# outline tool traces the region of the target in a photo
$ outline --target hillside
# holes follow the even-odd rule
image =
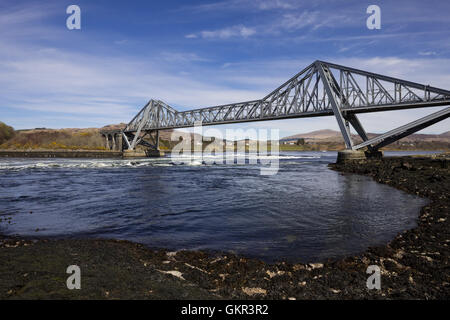
[[[105,143],[105,138],[99,133],[103,130],[111,130],[122,129],[127,125],[123,123],[119,124],[108,125],[101,128],[74,128],[56,129],[38,128],[34,129],[18,130],[12,133],[4,134],[6,138],[1,141],[2,131],[9,132],[5,127],[12,128],[0,123],[0,149],[19,150],[106,150]],[[160,132],[160,145],[162,149],[171,149],[176,142],[170,142],[173,130],[165,130]],[[189,135],[192,140],[194,136],[192,133],[180,132],[177,134],[187,139]]]
[[[100,133],[101,130],[121,129],[127,125],[123,123],[110,125],[100,128],[82,128],[52,129],[40,128],[14,131],[14,130],[0,121],[0,149],[23,150],[106,150],[104,137]],[[344,143],[340,132],[328,129],[326,130],[321,130],[289,136],[282,139],[303,139],[304,143],[301,145],[280,145],[281,150],[340,150],[344,149]],[[386,150],[450,150],[450,131],[438,135],[424,134],[416,134],[406,137],[395,143],[384,148]],[[165,130],[160,132],[160,145],[163,150],[170,150],[178,141],[171,141],[173,130]],[[194,136],[192,133],[177,131],[177,135],[187,138],[189,137],[193,140]],[[362,141],[357,135],[353,135],[355,142]],[[377,136],[373,133],[368,133],[369,138]]]
[[[300,138],[313,140],[314,139],[340,139],[341,137],[341,133],[337,131],[329,129],[324,129],[326,130],[321,130],[313,131],[308,133],[298,134],[286,137],[281,140],[288,139],[302,139]]]
[[[382,149],[386,150],[450,150],[450,130],[441,134],[412,134]],[[303,146],[297,146],[302,150],[340,150],[344,148],[344,142],[341,133],[338,131],[326,129],[305,133],[293,135],[283,138],[280,140],[300,139],[304,139],[305,143]],[[353,140],[358,143],[362,141],[358,135],[352,134]],[[369,139],[378,136],[378,134],[372,133],[367,133]],[[295,149],[294,146],[282,146],[282,149]]]
[[[100,133],[98,128],[74,129],[45,129],[20,130],[16,131],[15,136],[0,145],[0,149],[8,149],[27,150],[31,149],[35,150],[44,149],[66,149],[97,150],[104,150],[104,141]]]

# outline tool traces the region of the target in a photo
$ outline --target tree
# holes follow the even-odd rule
[[[9,126],[2,122],[0,122],[0,144],[2,144],[14,136],[15,132],[13,128]]]
[[[305,145],[305,139],[303,138],[299,138],[298,140],[297,138],[297,143],[295,144],[300,145]]]

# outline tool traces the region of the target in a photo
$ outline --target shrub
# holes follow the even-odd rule
[[[13,137],[15,134],[15,132],[13,128],[9,126],[2,122],[0,122],[0,144],[2,144]]]

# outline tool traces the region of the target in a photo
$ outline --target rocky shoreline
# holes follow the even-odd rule
[[[448,299],[450,295],[449,253],[450,237],[449,219],[450,170],[448,166],[450,159],[445,156],[441,158],[395,157],[378,160],[359,160],[329,166],[343,174],[359,174],[371,176],[378,182],[430,199],[430,203],[423,207],[418,218],[418,227],[401,233],[385,246],[374,247],[357,256],[311,264],[291,264],[285,263],[267,264],[261,261],[224,253],[210,253],[194,251],[169,252],[165,250],[151,250],[143,245],[125,241],[81,239],[53,240],[12,239],[0,238],[0,299],[292,299]],[[68,290],[66,286],[66,267],[76,264],[81,268],[82,290]],[[381,269],[381,290],[369,290],[366,286],[367,277],[366,270],[369,265],[378,265]]]

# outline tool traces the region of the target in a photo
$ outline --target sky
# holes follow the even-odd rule
[[[152,98],[162,100],[179,111],[261,98],[315,60],[322,60],[396,77],[450,90],[450,2],[438,0],[420,1],[372,1],[350,0],[341,1],[247,0],[213,1],[138,1],[74,0],[36,1],[0,0],[0,120],[18,129],[30,128],[101,127],[112,123],[128,122]],[[257,122],[218,126],[219,129],[254,128],[280,129],[280,137],[322,129],[339,129],[333,117],[312,118]],[[440,109],[427,108],[360,115],[360,119],[367,131],[381,133]],[[81,8],[81,30],[70,30],[66,27],[67,7],[74,4]],[[381,10],[381,29],[369,30],[366,25],[368,5],[377,4]],[[440,133],[450,130],[450,118],[425,129],[421,133]]]

